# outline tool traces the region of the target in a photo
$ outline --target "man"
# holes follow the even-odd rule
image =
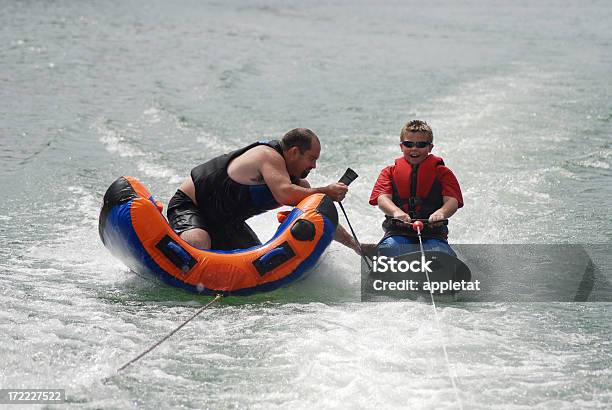
[[[261,244],[257,236],[245,222],[248,218],[283,205],[295,206],[307,196],[317,193],[324,193],[335,201],[343,201],[349,187],[342,183],[333,183],[324,187],[312,188],[306,179],[310,171],[315,168],[321,149],[319,138],[310,129],[298,128],[290,131],[284,135],[281,141],[259,142],[215,158],[192,169],[191,174],[181,185],[169,203],[167,213],[170,225],[181,238],[196,248],[226,250],[247,248]],[[334,238],[359,253],[359,244],[339,225]]]

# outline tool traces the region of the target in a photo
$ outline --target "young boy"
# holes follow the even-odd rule
[[[381,172],[372,190],[369,203],[380,208],[385,214],[383,225],[385,234],[378,246],[380,255],[394,256],[419,250],[417,233],[408,224],[414,219],[428,219],[429,223],[425,223],[422,234],[424,250],[443,251],[453,256],[457,256],[447,242],[448,230],[446,226],[435,222],[451,217],[463,204],[460,186],[452,171],[444,165],[442,158],[430,154],[433,148],[433,133],[426,121],[414,120],[407,123],[402,129],[400,136],[400,146],[403,156],[395,160],[395,164],[385,167]]]

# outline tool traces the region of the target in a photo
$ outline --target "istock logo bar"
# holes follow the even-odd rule
[[[610,243],[592,244],[453,244],[457,257],[442,251],[425,250],[423,254],[408,246],[402,254],[384,254],[388,249],[380,249],[367,255],[369,263],[361,263],[361,300],[368,302],[384,302],[402,299],[417,300],[422,297],[430,298],[430,293],[445,303],[488,302],[612,302],[612,256]]]

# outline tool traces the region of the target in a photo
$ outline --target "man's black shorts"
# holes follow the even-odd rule
[[[177,191],[168,204],[167,215],[169,223],[173,230],[179,235],[184,232],[191,229],[199,228],[207,231],[211,237],[211,248],[217,250],[226,250],[243,249],[262,244],[257,236],[249,226],[243,221],[232,222],[221,225],[213,223],[213,218],[206,216],[191,199],[181,190]]]

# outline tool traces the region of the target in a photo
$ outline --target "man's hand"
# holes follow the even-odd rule
[[[361,255],[361,250],[358,242],[351,238],[351,240],[349,246],[353,251],[359,255]]]
[[[350,248],[356,253],[359,255],[366,255],[370,256],[376,253],[377,245],[377,244],[372,243],[362,244],[360,245],[357,241],[352,238],[351,239],[350,244],[347,246]]]
[[[376,254],[377,244],[371,243],[364,243],[366,244],[361,244],[361,254],[370,256]]]
[[[345,197],[348,190],[348,186],[343,183],[332,183],[324,188],[324,193],[330,197],[334,201],[338,202],[342,201]]]

